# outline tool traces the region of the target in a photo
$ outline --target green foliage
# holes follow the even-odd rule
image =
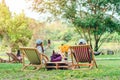
[[[93,32],[95,34],[100,35],[106,32],[110,32],[111,33],[116,31],[116,33],[120,26],[119,25],[119,24],[109,17],[102,16],[102,21],[101,19],[101,15],[92,15],[90,16],[90,15],[83,18],[78,18],[77,16],[73,22],[73,24],[74,24],[79,27],[81,27],[81,28],[86,30],[90,29],[92,33]]]
[[[0,34],[2,37],[5,31],[7,31],[4,29],[8,26],[5,25],[8,23],[11,16],[11,14],[8,7],[5,6],[7,5],[0,3]]]
[[[57,35],[58,39],[64,40],[64,41],[68,42],[72,39],[74,32],[71,30],[69,29],[65,31],[61,31],[58,35],[58,37]]]
[[[46,34],[46,39],[56,40],[60,41],[63,40],[67,42],[68,42],[72,39],[74,34],[76,34],[74,32],[74,28],[72,27],[73,28],[69,28],[69,27],[65,25],[60,22],[54,22],[56,23],[52,23],[45,27],[44,28],[44,33],[46,33],[45,36]],[[41,31],[42,31],[42,30],[41,29]]]
[[[17,41],[21,40],[24,40],[26,38],[30,39],[31,37],[31,31],[29,29],[29,24],[28,20],[25,16],[24,14],[19,14],[21,15],[17,15],[12,19],[11,20],[10,24],[8,28],[8,33],[10,34],[8,34],[11,40],[14,41],[19,40]],[[14,31],[14,32],[13,33],[13,31]],[[15,35],[15,33],[16,33],[16,34]]]
[[[21,44],[25,46],[26,46],[31,38],[32,34],[32,32],[29,28],[29,21],[25,16],[24,14],[18,14],[20,15],[15,15],[14,18],[11,19],[9,23],[9,25],[7,29],[7,33],[9,38],[9,40],[11,44],[10,44],[14,49],[14,46],[17,50],[19,48],[19,44]]]
[[[115,33],[111,35],[106,41],[107,42],[115,42],[119,43],[120,41],[120,35],[117,34],[119,33]]]
[[[11,15],[11,11],[10,13],[9,9],[5,4],[1,3],[0,4],[0,34],[2,41],[2,46],[6,46],[12,48],[13,52],[16,48],[17,50],[21,44],[22,45],[26,46],[31,38],[32,34],[32,30],[31,32],[29,28],[29,23],[30,23],[28,18],[26,18],[24,13],[22,13],[18,15],[14,14],[15,15]]]
[[[74,1],[72,5],[70,2],[70,5],[66,5],[65,4],[64,9],[62,7],[63,11],[64,11],[63,18],[70,19],[74,19],[76,12],[76,3]]]
[[[0,20],[4,20],[2,22],[5,20],[9,19],[11,16],[11,14],[8,7],[5,6],[7,5],[0,3]]]
[[[49,12],[50,13],[56,17],[53,18],[62,18],[69,22],[69,23],[73,23],[76,29],[76,31],[81,35],[82,39],[83,37],[89,41],[89,44],[93,46],[92,42],[94,39],[94,49],[97,51],[101,45],[99,42],[104,33],[109,32],[110,34],[117,31],[118,32],[120,32],[120,23],[119,25],[120,21],[116,19],[115,20],[114,14],[119,14],[119,10],[120,2],[119,0],[86,0],[70,0],[72,1],[66,0],[57,0],[47,1],[45,0],[41,1],[31,0],[33,3],[32,8],[33,6],[33,9],[41,13]],[[107,13],[112,12],[109,14]],[[44,8],[43,6],[44,4]]]

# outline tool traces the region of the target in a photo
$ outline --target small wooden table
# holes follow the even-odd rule
[[[66,62],[47,62],[45,67],[46,67],[47,70],[56,69],[68,69],[69,67],[68,63]]]

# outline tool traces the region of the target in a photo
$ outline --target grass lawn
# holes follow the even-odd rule
[[[98,65],[98,69],[94,68],[90,70],[91,69],[84,69],[82,68],[78,70],[51,70],[47,71],[47,70],[43,68],[37,71],[21,71],[22,65],[23,64],[17,63],[0,63],[0,80],[120,80],[120,61],[119,59],[115,59],[109,60],[111,59],[104,60],[106,59],[101,60],[97,59],[99,60],[96,60],[96,61]],[[99,56],[95,58],[100,58]],[[104,57],[106,58],[106,56]]]

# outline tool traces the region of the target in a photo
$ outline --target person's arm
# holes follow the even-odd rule
[[[48,44],[47,45],[44,49],[44,51],[50,47],[51,42],[52,41],[48,40]]]

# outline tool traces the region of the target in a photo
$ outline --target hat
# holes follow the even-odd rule
[[[86,44],[87,43],[85,39],[81,39],[80,38],[79,43]]]
[[[37,41],[36,39],[36,44],[41,44],[43,41],[39,39]]]

